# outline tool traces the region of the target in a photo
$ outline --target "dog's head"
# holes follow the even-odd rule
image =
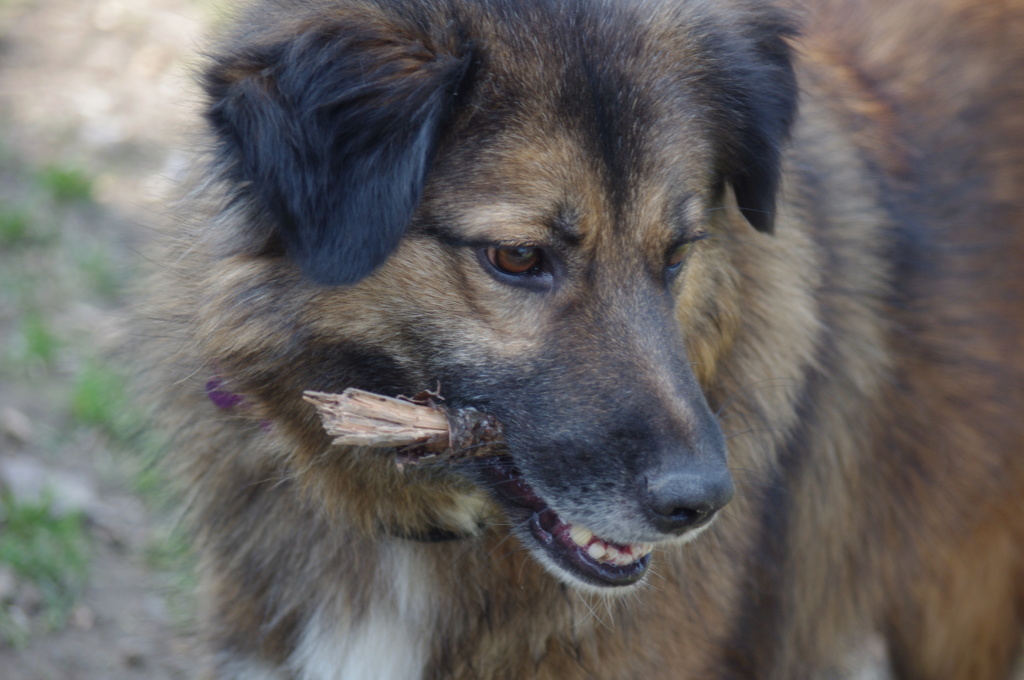
[[[339,2],[336,10],[295,9],[254,19],[208,68],[206,81],[221,180],[230,188],[231,237],[222,241],[216,281],[226,281],[214,310],[221,328],[248,329],[213,359],[238,385],[263,403],[276,425],[311,438],[312,414],[274,405],[307,389],[339,390],[351,386],[406,396],[438,385],[448,404],[490,412],[503,423],[510,455],[454,467],[455,474],[490,492],[524,541],[555,574],[572,583],[598,587],[630,585],[643,577],[654,543],[695,535],[733,496],[725,443],[688,357],[688,329],[677,322],[705,237],[714,236],[710,217],[730,191],[753,229],[771,232],[781,152],[794,111],[795,89],[786,41],[791,26],[778,13],[751,2],[596,2],[589,0],[397,1]],[[433,474],[395,480],[396,472],[376,470],[388,482],[345,491],[365,495],[358,508],[385,506],[397,487],[439,484]]]

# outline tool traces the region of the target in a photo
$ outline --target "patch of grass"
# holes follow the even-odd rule
[[[42,596],[41,610],[38,617],[48,631],[63,627],[87,580],[89,560],[89,542],[82,516],[78,513],[55,517],[48,501],[32,502],[16,502],[10,493],[0,493],[0,564],[7,565],[22,582],[33,584]],[[24,644],[28,631],[24,622],[12,618],[12,613],[5,608],[0,613],[0,633],[11,644]]]
[[[14,207],[4,201],[0,201],[0,246],[9,247],[21,246],[34,240],[32,225],[32,218],[26,210]]]
[[[40,170],[37,177],[40,185],[59,203],[69,203],[90,200],[93,190],[93,183],[91,177],[84,171],[76,167],[57,165],[49,165]]]
[[[116,440],[125,441],[131,437],[135,430],[138,418],[128,396],[125,379],[120,373],[96,360],[89,360],[82,366],[75,379],[71,393],[71,415],[79,424],[99,428]]]
[[[53,331],[49,322],[42,314],[34,310],[30,310],[23,315],[18,331],[13,340],[12,358],[17,363],[22,364],[23,368],[32,368],[39,365],[46,367],[52,366],[55,361],[62,342]]]

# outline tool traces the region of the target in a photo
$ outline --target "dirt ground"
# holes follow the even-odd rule
[[[88,410],[68,405],[67,393],[81,388],[92,357],[106,357],[125,336],[127,291],[148,235],[168,224],[161,202],[186,161],[186,139],[196,100],[188,70],[205,28],[218,17],[215,5],[197,0],[0,0],[0,200],[24,213],[28,225],[48,223],[54,229],[45,244],[11,245],[0,240],[0,348],[6,357],[0,367],[0,491],[18,497],[46,490],[54,506],[65,504],[83,516],[89,555],[88,577],[66,616],[55,625],[41,626],[30,619],[40,607],[29,579],[18,577],[0,563],[0,606],[30,633],[17,644],[0,640],[0,680],[184,678],[189,646],[187,603],[158,557],[166,542],[167,516],[147,496],[159,482],[140,483],[146,473],[131,451],[133,440],[111,436]],[[50,168],[73,168],[87,183],[84,197]],[[101,277],[102,286],[78,285],[80,272]],[[50,185],[52,197],[35,198],[41,181]]]

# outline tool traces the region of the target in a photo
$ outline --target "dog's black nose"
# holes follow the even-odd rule
[[[727,470],[721,473],[667,472],[647,478],[647,508],[649,516],[659,531],[668,534],[680,534],[705,524],[732,499],[734,491],[731,476]]]

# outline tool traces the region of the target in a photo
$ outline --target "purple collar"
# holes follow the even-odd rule
[[[244,396],[224,389],[224,380],[218,377],[213,377],[206,383],[205,388],[207,396],[212,403],[218,408],[224,410],[228,410],[237,408],[247,409],[249,407]],[[272,428],[271,422],[267,420],[261,420],[259,424],[265,432],[269,432]]]

